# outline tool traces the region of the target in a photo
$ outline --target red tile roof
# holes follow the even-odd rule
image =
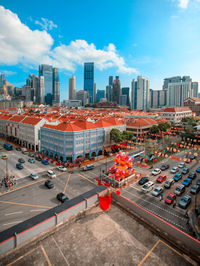
[[[168,107],[164,109],[163,112],[181,112],[186,111],[190,111],[192,110],[188,107]]]
[[[27,117],[21,122],[24,124],[37,125],[42,119],[43,118],[33,117]]]
[[[10,117],[10,121],[16,122],[20,122],[26,117],[23,115],[14,115],[11,119]]]

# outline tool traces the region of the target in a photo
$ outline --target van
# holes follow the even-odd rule
[[[47,173],[48,177],[52,178],[56,178],[56,174],[51,170],[48,170]]]

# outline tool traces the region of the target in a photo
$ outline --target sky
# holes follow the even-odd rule
[[[155,90],[162,89],[163,79],[168,77],[180,75],[190,75],[193,81],[200,81],[200,0],[103,0],[99,1],[89,0],[56,0],[36,0],[32,1],[18,0],[0,0],[0,73],[4,73],[8,81],[19,87],[25,85],[26,79],[30,73],[38,75],[39,64],[48,64],[59,68],[60,78],[60,88],[61,100],[68,99],[68,80],[74,74],[76,78],[76,90],[83,90],[83,62],[95,62],[95,80],[97,89],[105,89],[110,75],[119,75],[122,87],[131,86],[131,81],[141,75],[150,79],[150,88]]]

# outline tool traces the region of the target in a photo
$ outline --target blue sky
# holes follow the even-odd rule
[[[114,0],[103,0],[99,1],[85,0],[76,0],[72,1],[60,0],[56,1],[50,0],[37,0],[28,2],[24,0],[0,0],[0,73],[5,73],[8,81],[17,86],[22,86],[30,73],[38,74],[38,67],[40,63],[49,64],[60,67],[61,99],[68,99],[68,80],[73,73],[76,77],[76,84],[77,90],[83,89],[83,62],[90,61],[95,61],[95,79],[98,89],[105,89],[109,75],[120,75],[121,86],[130,86],[131,80],[139,75],[147,76],[150,80],[150,88],[155,89],[161,89],[164,78],[176,75],[190,75],[194,81],[200,81],[200,0]]]

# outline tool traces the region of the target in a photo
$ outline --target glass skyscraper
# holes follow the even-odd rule
[[[53,67],[49,65],[44,65],[44,64],[39,66],[39,77],[44,77],[44,87],[43,94],[45,95],[41,95],[41,98],[43,98],[45,102],[45,104],[51,105],[54,104],[59,104],[60,100],[59,81],[59,76],[58,69]]]
[[[86,62],[88,63],[84,63],[84,90],[88,92],[89,96],[89,103],[94,103],[94,63],[92,62]]]

